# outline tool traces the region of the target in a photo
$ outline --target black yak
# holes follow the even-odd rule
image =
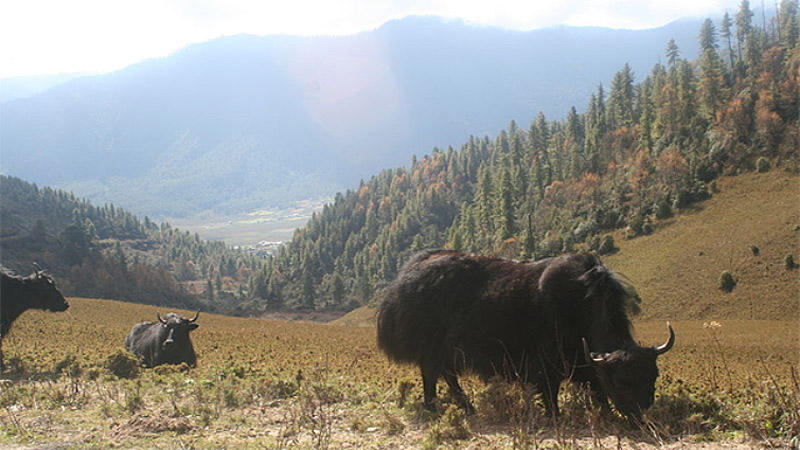
[[[29,309],[38,309],[56,312],[64,311],[70,306],[57,288],[51,276],[43,272],[36,264],[36,269],[34,273],[26,277],[15,275],[4,268],[0,268],[0,275],[2,279],[0,286],[0,371],[4,370],[2,347],[2,340],[8,334],[14,321],[24,312]]]
[[[525,263],[484,256],[469,255],[454,251],[425,251],[414,256],[403,266],[394,282],[388,287],[378,313],[377,326],[377,343],[392,361],[417,364],[421,368],[425,406],[433,409],[438,378],[443,376],[456,400],[469,412],[473,409],[458,382],[458,374],[473,372],[486,379],[499,374],[508,379],[532,383],[540,390],[548,414],[558,415],[557,395],[561,382],[567,379],[580,383],[587,383],[604,407],[609,396],[619,411],[636,418],[653,403],[654,383],[658,375],[656,357],[670,349],[674,342],[674,333],[668,323],[670,338],[660,347],[641,347],[633,340],[626,309],[630,300],[637,299],[634,289],[619,279],[592,254],[583,253]]]
[[[195,322],[199,316],[199,312],[191,319],[186,319],[174,313],[167,313],[163,319],[157,312],[157,323],[147,321],[135,325],[125,340],[125,348],[138,357],[141,363],[147,367],[152,367],[163,364],[175,364],[186,363],[192,366],[196,366],[196,355],[189,334],[199,326]]]

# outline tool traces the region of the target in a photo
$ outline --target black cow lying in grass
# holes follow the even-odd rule
[[[14,321],[24,312],[29,309],[38,309],[56,312],[64,311],[70,306],[57,288],[51,276],[43,272],[37,265],[35,272],[27,277],[18,276],[13,274],[5,268],[0,268],[0,275],[2,279],[0,285],[0,371],[4,370],[2,347],[2,340],[8,334]]]
[[[125,340],[126,349],[137,356],[146,367],[152,367],[163,364],[175,364],[186,363],[192,366],[196,366],[196,355],[189,334],[193,330],[199,327],[195,322],[199,316],[199,312],[191,319],[186,319],[174,313],[168,313],[163,319],[157,314],[158,322],[143,322],[134,326]]]
[[[557,394],[563,380],[588,384],[602,405],[607,406],[608,396],[620,412],[636,418],[653,403],[655,381],[658,375],[656,358],[670,349],[674,342],[674,333],[668,323],[670,335],[666,343],[658,347],[641,347],[633,340],[626,310],[628,302],[637,298],[633,288],[621,281],[592,254],[577,254],[524,263],[451,251],[426,251],[413,256],[400,271],[379,308],[377,327],[378,346],[394,361],[412,363],[421,367],[425,407],[433,408],[438,377],[444,378],[456,400],[469,412],[473,409],[458,382],[458,374],[473,372],[486,379],[498,374],[508,379],[529,382],[538,387],[549,415],[558,415]]]

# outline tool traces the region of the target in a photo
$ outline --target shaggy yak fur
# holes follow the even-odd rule
[[[392,361],[417,364],[421,370],[426,408],[434,408],[437,379],[444,377],[456,401],[469,412],[475,411],[458,383],[458,375],[467,372],[476,373],[484,379],[497,375],[534,384],[540,391],[548,414],[558,415],[557,394],[563,380],[588,384],[602,406],[608,407],[608,396],[620,412],[636,418],[653,403],[654,384],[657,377],[656,356],[669,350],[674,342],[674,333],[669,325],[670,339],[659,347],[640,347],[633,339],[626,310],[637,297],[633,288],[619,279],[591,253],[575,254],[526,263],[441,250],[418,253],[407,262],[387,291],[378,313],[377,338],[379,346]]]
[[[125,348],[138,357],[141,363],[147,367],[152,367],[163,364],[179,364],[184,362],[192,366],[196,366],[196,355],[189,334],[199,326],[194,322],[198,319],[199,313],[193,319],[186,319],[174,313],[168,313],[163,319],[157,314],[158,322],[143,322],[134,326],[125,340]]]
[[[0,277],[2,278],[0,286],[0,371],[4,370],[2,347],[2,340],[9,332],[14,321],[24,312],[29,309],[38,309],[56,312],[64,311],[70,306],[57,288],[51,276],[43,272],[37,265],[36,272],[26,277],[15,275],[4,268],[0,268]]]

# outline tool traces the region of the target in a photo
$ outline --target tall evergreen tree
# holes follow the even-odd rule
[[[611,92],[609,102],[609,115],[611,118],[611,127],[626,126],[630,126],[633,124],[634,80],[633,71],[627,62],[623,68],[615,74],[612,80]]]
[[[723,16],[721,25],[721,29],[720,34],[721,38],[725,40],[729,63],[729,70],[732,71],[734,70],[734,55],[732,47],[731,38],[732,34],[731,32],[732,22],[729,15],[726,10]]]
[[[710,18],[706,18],[703,23],[700,30],[698,38],[701,52],[711,49],[716,50],[718,48],[717,43],[717,33],[716,28]]]
[[[737,14],[735,18],[738,55],[740,60],[742,59],[742,47],[746,42],[752,31],[752,18],[754,14],[750,8],[748,0],[741,0]]]
[[[514,191],[511,184],[510,165],[509,157],[505,156],[502,161],[499,172],[499,176],[496,180],[495,192],[494,196],[495,202],[495,220],[496,238],[500,242],[515,235],[514,200],[513,195]]]
[[[666,47],[665,54],[667,58],[668,65],[671,67],[675,65],[676,61],[680,58],[680,51],[673,37],[668,42]]]
[[[800,39],[800,27],[798,13],[798,4],[797,0],[782,0],[780,5],[779,14],[779,26],[780,34],[779,39],[782,46],[787,49],[793,49]]]

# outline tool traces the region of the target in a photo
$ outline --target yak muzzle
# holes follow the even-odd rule
[[[175,342],[174,341],[173,335],[174,331],[173,329],[170,329],[167,338],[163,341],[162,346],[163,349],[167,349],[173,346]]]

